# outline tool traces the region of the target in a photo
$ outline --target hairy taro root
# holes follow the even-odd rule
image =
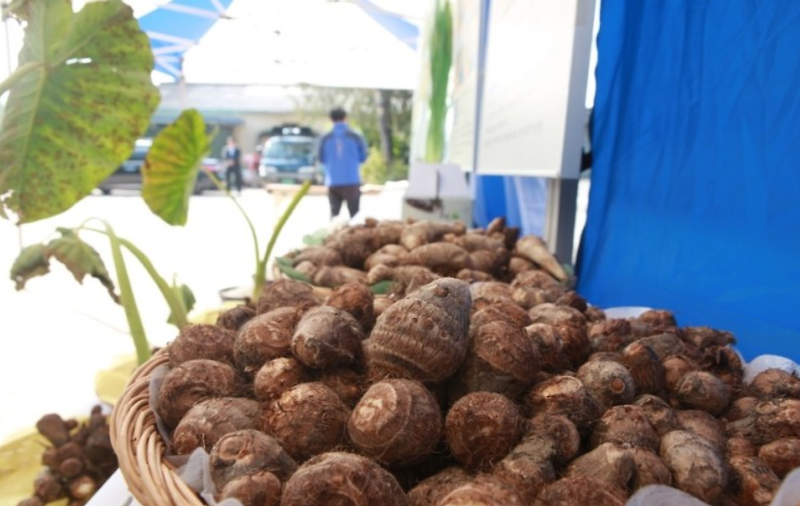
[[[796,438],[785,438],[773,441],[762,446],[758,450],[758,456],[778,477],[782,479],[790,472],[794,469],[800,467],[800,439]]]
[[[265,363],[273,359],[289,355],[293,332],[302,314],[298,309],[290,307],[284,307],[260,314],[244,325],[236,335],[233,346],[235,364],[239,370],[250,376],[254,375]]]
[[[646,415],[643,408],[635,405],[622,405],[612,407],[606,411],[597,423],[591,437],[591,444],[596,447],[607,442],[612,442],[633,447],[644,448],[657,451],[660,441],[660,437]]]
[[[174,428],[191,408],[201,401],[215,397],[235,397],[243,391],[243,387],[235,369],[231,366],[224,363],[206,359],[198,359],[185,362],[167,372],[160,387],[158,397],[156,401],[156,411],[167,427]]]
[[[300,384],[284,392],[281,397],[272,403],[267,411],[264,426],[265,431],[275,436],[286,451],[294,458],[301,461],[324,452],[331,451],[342,445],[350,410],[333,390],[317,381]]]
[[[222,490],[226,484],[235,478],[262,471],[270,472],[283,482],[291,477],[297,469],[297,464],[283,449],[275,438],[263,432],[252,429],[246,429],[228,433],[218,440],[211,450],[209,457],[211,477],[218,490]]]
[[[711,442],[721,453],[725,453],[727,442],[725,435],[725,428],[722,422],[707,412],[700,410],[677,410],[675,413],[680,429],[691,432]]]
[[[172,448],[174,453],[187,455],[200,446],[208,452],[221,437],[228,433],[239,430],[256,428],[261,410],[260,404],[256,401],[251,399],[238,397],[220,397],[203,401],[195,405],[185,414],[172,433]]]
[[[604,481],[587,476],[577,475],[563,478],[548,485],[538,494],[536,502],[531,503],[535,506],[574,506],[578,505],[607,506],[623,506],[628,498],[624,489]]]
[[[471,268],[470,254],[462,248],[454,244],[443,242],[422,245],[412,250],[402,258],[401,265],[414,265],[425,266],[435,273],[444,276],[453,276],[462,269]]]
[[[756,375],[750,383],[747,390],[749,395],[764,400],[787,397],[800,399],[800,378],[788,372],[778,369],[767,369]]]
[[[294,356],[308,367],[319,369],[329,369],[342,366],[350,366],[360,364],[362,357],[362,340],[364,336],[360,325],[350,313],[331,306],[321,306],[310,309],[305,313],[297,324],[291,340],[291,349]]]
[[[257,304],[256,311],[259,315],[270,312],[275,309],[287,307],[293,307],[303,311],[307,309],[321,304],[321,300],[315,293],[312,286],[297,280],[289,279],[283,279],[265,284],[259,297]]]
[[[341,265],[342,266],[323,266],[319,268],[314,272],[313,281],[314,285],[331,288],[336,288],[342,285],[351,283],[366,284],[367,280],[367,276],[365,272],[357,268],[350,267]]]
[[[730,480],[729,489],[736,498],[740,506],[769,506],[780,484],[780,478],[762,461],[758,457],[732,456],[729,460]]]
[[[336,288],[325,300],[325,305],[334,307],[347,312],[353,316],[359,323],[364,332],[369,332],[372,328],[375,321],[374,306],[374,294],[366,284],[360,283],[346,283]]]
[[[525,405],[530,413],[538,414],[542,413],[563,415],[573,422],[582,436],[590,434],[595,424],[604,410],[602,404],[590,394],[580,379],[571,376],[559,375],[534,385],[530,391],[524,396]]]
[[[687,409],[697,409],[704,410],[715,416],[720,415],[728,406],[730,402],[730,391],[726,384],[716,376],[706,371],[693,371],[686,374],[679,380],[671,394],[673,399],[680,406]]]
[[[224,311],[219,314],[215,323],[218,326],[236,332],[248,321],[253,318],[256,314],[255,308],[249,305],[242,304]]]
[[[571,367],[571,361],[563,351],[564,347],[564,342],[558,328],[552,325],[543,323],[535,323],[524,327],[528,337],[536,346],[540,350],[541,366],[542,370],[553,373],[562,371]]]
[[[173,368],[186,361],[196,359],[208,359],[221,361],[233,365],[234,361],[233,352],[233,345],[236,332],[213,324],[190,324],[182,328],[175,340],[166,347],[169,357],[169,366]]]
[[[439,501],[435,506],[522,506],[526,504],[517,492],[511,487],[501,481],[486,475],[481,475],[454,489]]]
[[[525,421],[516,405],[509,399],[501,394],[485,392],[475,392],[466,395],[454,403],[446,415],[445,424],[446,437],[451,453],[465,468],[478,470],[487,468],[492,464],[502,459],[519,441],[525,430]]]
[[[408,499],[394,476],[372,460],[358,455],[340,452],[331,452],[317,455],[302,465],[284,485],[281,506],[331,506],[335,505],[350,506],[408,506]]]
[[[294,357],[280,357],[267,362],[256,372],[253,382],[253,389],[256,400],[268,402],[277,399],[287,390],[295,386],[308,380],[310,373],[308,369]]]
[[[594,449],[576,458],[570,463],[565,472],[565,476],[587,476],[618,487],[625,490],[633,477],[636,469],[632,449],[617,443],[609,442],[599,445]]]
[[[442,498],[471,479],[471,475],[467,471],[460,467],[454,466],[450,466],[423,480],[414,486],[408,493],[409,506],[436,506]]]
[[[360,453],[388,466],[403,466],[415,463],[428,456],[434,449],[440,438],[443,427],[442,414],[436,399],[421,383],[412,380],[388,379],[373,384],[356,405],[351,414],[347,426],[347,431],[351,442]]]
[[[635,341],[622,350],[620,361],[630,372],[635,384],[637,394],[652,394],[659,395],[663,393],[666,387],[666,371],[657,354],[647,345],[639,341]]]
[[[606,407],[632,403],[636,395],[636,388],[633,378],[627,368],[618,362],[603,360],[593,360],[582,365],[577,371],[577,376],[583,383],[590,394],[591,394]]]
[[[632,404],[642,408],[642,412],[648,419],[657,432],[660,437],[666,433],[679,428],[678,420],[673,410],[666,401],[659,397],[649,394],[645,394],[636,398]]]
[[[725,459],[716,447],[706,439],[687,431],[676,430],[668,433],[662,437],[659,450],[659,454],[673,475],[674,486],[708,503],[712,503],[721,496],[727,485],[728,479],[728,468]]]
[[[470,296],[467,283],[452,278],[443,278],[427,285],[389,307],[378,319],[369,338],[363,344],[368,374],[373,379],[395,377],[428,382],[443,381],[455,373],[465,358],[468,346]]]
[[[634,337],[631,332],[631,326],[629,321],[624,319],[608,319],[595,322],[589,326],[588,333],[592,351],[596,352],[601,351],[606,351],[615,352],[623,349],[634,341]]]
[[[514,253],[532,261],[560,281],[566,281],[568,276],[555,256],[549,250],[546,244],[540,237],[533,235],[526,235],[518,239],[515,246]]]
[[[251,474],[242,475],[232,479],[226,483],[221,492],[216,495],[216,500],[221,501],[229,498],[238,500],[244,506],[277,506],[280,504],[281,492],[281,481],[272,473],[268,471],[259,471]]]
[[[360,399],[367,388],[365,376],[350,368],[337,368],[320,371],[319,370],[315,380],[325,385],[335,392],[344,403],[350,407],[354,406]]]

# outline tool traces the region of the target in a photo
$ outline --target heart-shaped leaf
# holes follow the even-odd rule
[[[99,254],[90,245],[86,243],[75,233],[67,229],[58,229],[62,234],[61,238],[54,239],[47,244],[46,249],[47,258],[54,257],[66,266],[81,285],[85,276],[89,275],[99,280],[107,289],[114,302],[120,303],[119,297],[115,291],[115,286]]]
[[[15,287],[18,291],[24,289],[26,282],[33,277],[45,275],[49,272],[49,262],[45,244],[34,244],[23,249],[15,260],[10,271],[10,277],[15,283]]]
[[[79,13],[72,13],[71,2],[63,0],[29,0],[17,4],[14,13],[27,21],[23,46],[8,98],[0,135],[0,209],[4,205],[17,214],[20,223],[36,221],[63,212],[89,193],[121,164],[130,153],[135,139],[144,132],[159,101],[158,89],[152,84],[153,55],[146,35],[140,30],[129,6],[118,0],[88,3]]]
[[[182,112],[179,118],[156,136],[146,158],[142,171],[143,177],[142,196],[151,210],[170,225],[183,225],[187,222],[189,200],[193,191],[201,163],[210,151],[212,138],[206,132],[206,127],[202,116],[196,109],[189,109]]]

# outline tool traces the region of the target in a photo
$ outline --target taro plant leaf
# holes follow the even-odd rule
[[[33,277],[45,275],[49,272],[49,263],[46,245],[42,244],[34,244],[23,249],[15,260],[11,268],[10,277],[15,283],[15,287],[17,291],[24,289],[26,282]]]
[[[200,166],[203,160],[209,154],[212,139],[207,133],[202,115],[196,109],[189,109],[182,112],[178,119],[166,128],[155,138],[146,158],[142,172],[143,178],[142,196],[151,210],[170,225],[183,225],[187,222],[189,200],[194,188]]]
[[[196,302],[196,299],[191,289],[186,284],[178,284],[173,280],[172,289],[177,296],[184,309],[184,313],[190,312],[193,308]],[[170,324],[177,325],[178,320],[175,318],[174,314],[171,313],[167,321]]]
[[[62,237],[51,240],[46,247],[46,257],[54,257],[66,266],[78,282],[82,284],[84,277],[89,275],[97,279],[107,289],[110,296],[117,303],[121,302],[115,291],[115,286],[99,254],[90,245],[85,242],[75,233],[69,229],[59,228]]]
[[[282,257],[276,259],[275,264],[281,272],[290,278],[304,282],[309,284],[312,282],[309,277],[293,268],[290,261]]]
[[[32,222],[63,212],[89,193],[121,164],[131,152],[136,138],[144,132],[159,101],[158,89],[152,84],[153,55],[147,37],[140,29],[130,7],[119,0],[87,3],[77,14],[72,12],[71,2],[63,0],[28,0],[17,4],[12,13],[27,20],[23,47],[19,56],[19,67],[0,87],[0,92],[10,90],[0,133],[0,205],[16,213],[20,223]]]
[[[384,280],[374,284],[369,287],[372,292],[377,295],[382,295],[388,293],[394,284],[394,281],[390,280]]]
[[[330,231],[326,228],[322,228],[317,230],[310,234],[303,235],[302,241],[304,245],[311,246],[322,245],[330,233]]]

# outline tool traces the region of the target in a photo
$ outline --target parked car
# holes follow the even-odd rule
[[[116,171],[100,184],[97,188],[104,194],[110,194],[113,189],[130,190],[140,190],[142,186],[142,177],[141,170],[148,152],[153,143],[151,138],[142,138],[135,142],[134,149],[128,159],[119,166]],[[201,170],[198,174],[193,194],[199,194],[203,191],[217,189],[209,177]],[[224,174],[221,170],[219,160],[215,158],[207,158],[203,160],[203,166],[213,172],[224,181]]]
[[[278,129],[273,136],[268,139],[262,150],[259,163],[258,173],[262,181],[270,183],[281,182],[300,183],[311,179],[316,184],[323,184],[324,176],[321,166],[316,163],[316,138],[310,129],[296,126],[285,126]]]

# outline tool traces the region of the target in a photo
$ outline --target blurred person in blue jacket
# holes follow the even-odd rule
[[[347,114],[342,108],[338,107],[330,111],[330,118],[333,122],[333,128],[320,139],[318,150],[318,161],[323,164],[325,171],[325,184],[328,188],[328,194],[332,219],[338,217],[343,202],[347,203],[348,209],[351,219],[359,212],[361,189],[360,165],[367,159],[367,147],[363,137],[351,129],[347,123]]]

